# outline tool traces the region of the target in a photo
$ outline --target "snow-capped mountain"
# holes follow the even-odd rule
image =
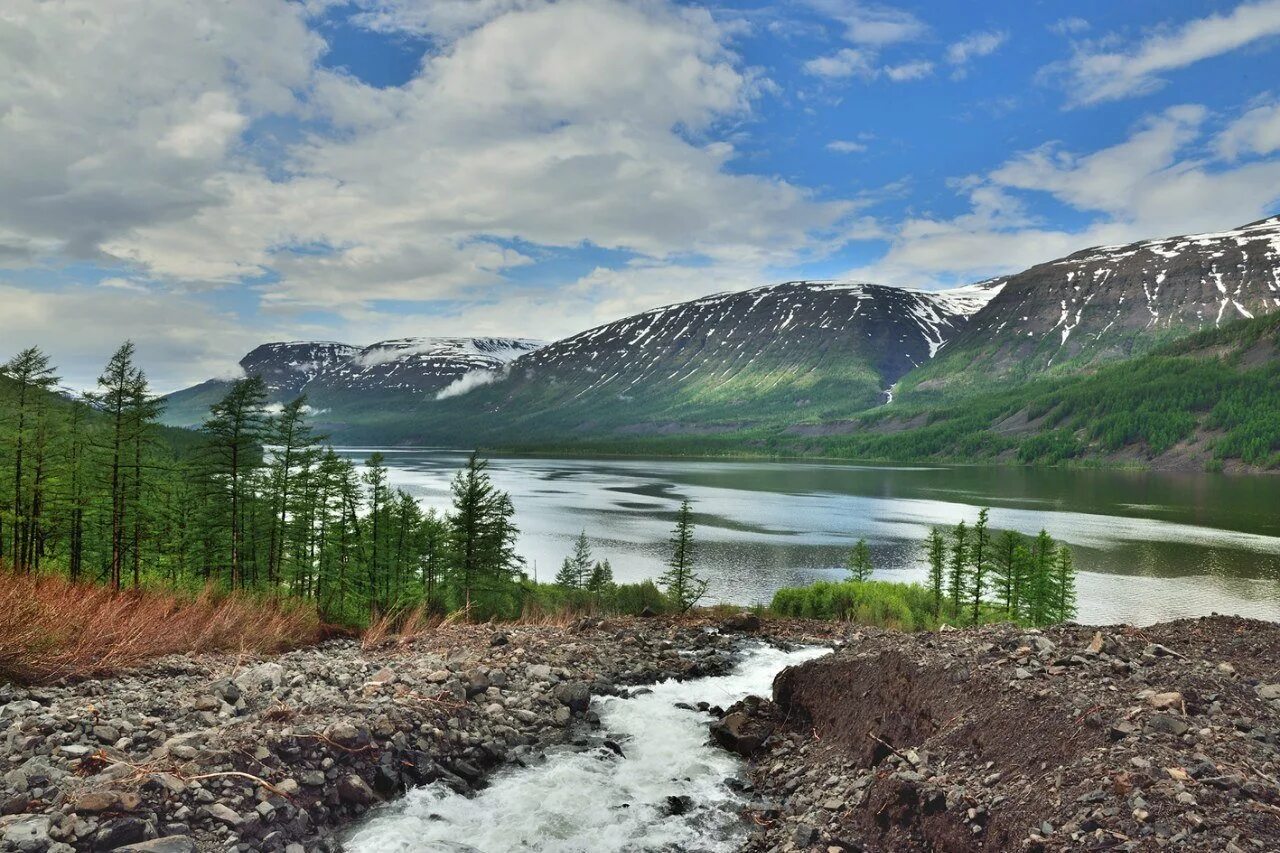
[[[525,339],[486,337],[427,337],[388,340],[363,347],[331,342],[282,342],[262,344],[239,361],[245,375],[262,375],[267,385],[269,403],[284,403],[306,393],[313,409],[320,411],[368,405],[372,398],[385,396],[417,403],[493,381],[514,358],[538,349],[542,342]],[[207,415],[208,407],[226,392],[228,380],[212,380],[167,396],[166,421],[179,426],[198,423]]]
[[[998,296],[977,313],[934,364],[921,373],[921,387],[944,387],[963,374],[1016,378],[1053,369],[1072,369],[1096,362],[1137,355],[1168,339],[1280,308],[1280,216],[1231,230],[1087,249],[992,282],[1003,286]]]
[[[999,287],[983,285],[942,292],[926,292],[862,283],[795,281],[738,292],[724,293],[646,311],[579,334],[547,346],[513,364],[513,376],[539,381],[550,376],[560,385],[572,385],[575,399],[602,391],[623,396],[636,389],[651,391],[657,386],[695,383],[706,386],[730,386],[746,377],[774,373],[778,385],[791,378],[819,374],[831,365],[854,359],[867,363],[882,388],[929,358],[999,291]]]
[[[281,401],[298,396],[313,379],[340,364],[347,362],[358,352],[358,348],[345,343],[296,341],[270,343],[259,346],[246,355],[239,363],[245,374],[262,376],[273,401]]]
[[[529,339],[495,338],[424,337],[387,340],[360,349],[347,359],[318,375],[308,387],[308,393],[323,403],[325,394],[354,392],[362,390],[399,391],[414,393],[437,393],[472,373],[495,374],[517,358],[545,346],[543,342]]]

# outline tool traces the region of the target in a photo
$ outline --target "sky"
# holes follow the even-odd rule
[[[1280,0],[865,2],[858,0],[224,0],[4,0],[0,23],[0,358],[35,343],[51,354],[68,386],[88,387],[113,348],[129,337],[158,391],[235,374],[240,356],[265,340],[326,339],[361,344],[408,335],[502,335],[554,339],[661,304],[796,278],[836,278],[935,289],[1011,272],[1088,246],[1232,227],[1276,213],[1280,205]]]

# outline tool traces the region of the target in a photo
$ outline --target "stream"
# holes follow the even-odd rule
[[[736,849],[748,830],[738,813],[745,799],[727,783],[741,772],[739,759],[709,743],[707,714],[675,706],[703,702],[726,707],[750,694],[770,696],[773,677],[784,668],[827,653],[825,648],[806,648],[789,652],[762,645],[748,650],[730,674],[683,682],[666,681],[633,698],[600,697],[592,701],[606,737],[621,746],[624,758],[602,746],[584,751],[568,746],[549,749],[545,763],[498,772],[488,787],[470,798],[436,785],[419,788],[376,812],[346,840],[345,849],[354,853],[506,853],[517,850],[580,853],[664,851],[728,851]],[[691,806],[684,814],[671,815],[667,799],[686,796]]]

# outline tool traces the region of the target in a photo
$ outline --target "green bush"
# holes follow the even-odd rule
[[[932,593],[922,585],[879,581],[854,581],[836,582],[820,581],[805,587],[783,588],[776,592],[769,609],[776,615],[801,618],[846,620],[864,624],[909,631],[931,629],[937,625],[932,612]]]

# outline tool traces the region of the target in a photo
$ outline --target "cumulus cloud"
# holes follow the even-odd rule
[[[884,70],[885,76],[894,82],[904,82],[922,79],[931,75],[934,67],[933,62],[918,60],[887,67]]]
[[[1080,45],[1064,69],[1072,105],[1081,106],[1150,93],[1164,86],[1164,74],[1230,52],[1260,40],[1280,34],[1280,0],[1255,0],[1240,4],[1230,11],[1191,20],[1181,24],[1161,27],[1126,49],[1115,49],[1116,37]]]
[[[1218,229],[1262,218],[1280,201],[1280,161],[1256,160],[1242,164],[1200,157],[1209,115],[1203,106],[1182,104],[1145,119],[1120,143],[1083,155],[1051,143],[1016,155],[988,173],[956,181],[953,188],[969,201],[967,212],[950,218],[915,216],[893,226],[889,252],[874,265],[850,272],[850,276],[925,286],[975,279],[1019,270],[1089,245],[1123,243],[1144,238]],[[1033,214],[1027,200],[1045,196],[1087,217],[1090,223],[1079,229],[1051,228]],[[1252,138],[1247,128],[1269,126],[1253,111],[1228,127],[1240,138]]]

